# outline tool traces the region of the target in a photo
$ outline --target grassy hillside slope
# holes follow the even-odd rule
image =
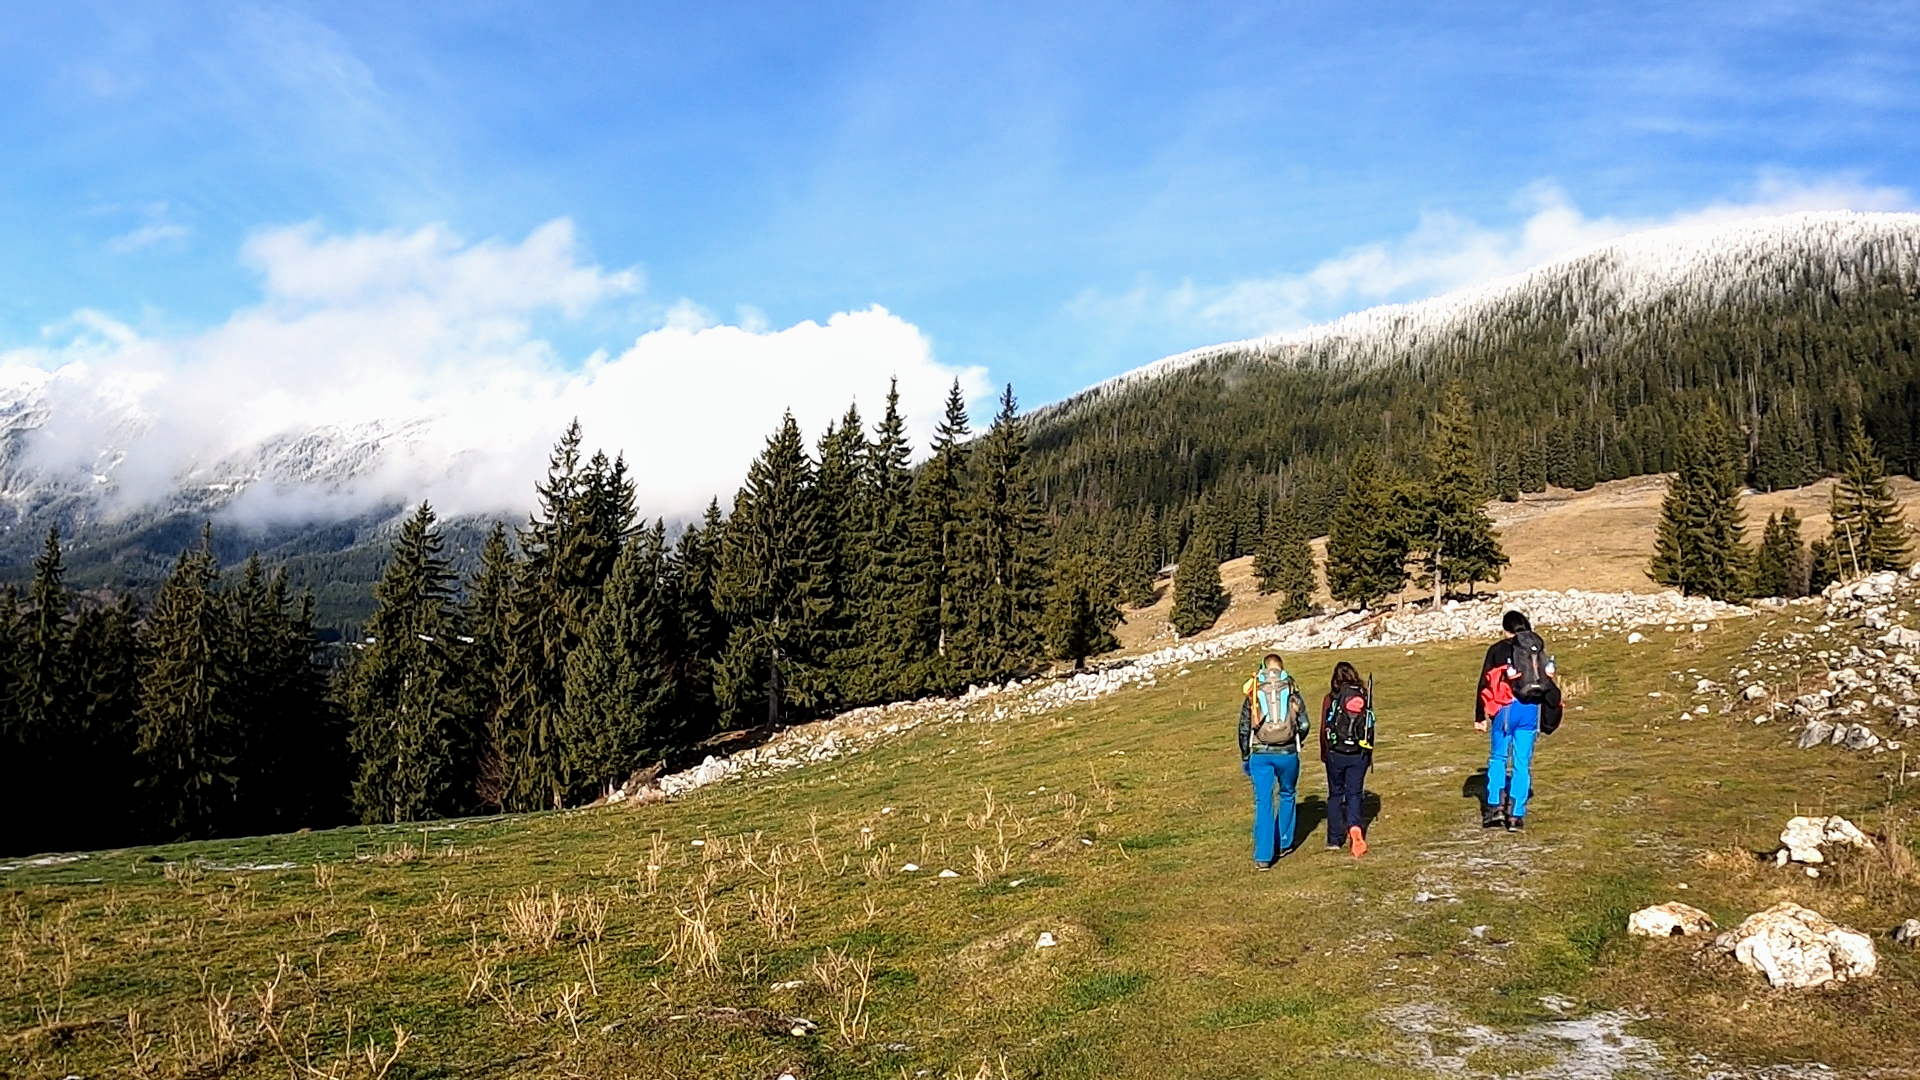
[[[1246,786],[1233,745],[1237,684],[1253,655],[1196,665],[1180,676],[1032,718],[925,726],[860,754],[759,781],[720,784],[671,803],[465,822],[422,830],[369,829],[126,851],[6,872],[0,910],[9,951],[0,975],[0,1073],[24,1076],[1144,1077],[1546,1075],[1743,1075],[1773,1062],[1822,1062],[1851,1075],[1909,1075],[1920,1038],[1920,954],[1884,945],[1882,977],[1829,992],[1779,995],[1725,961],[1696,961],[1689,945],[1624,939],[1625,914],[1644,903],[1683,898],[1728,923],[1785,897],[1875,933],[1920,911],[1920,887],[1871,861],[1816,880],[1757,863],[1790,813],[1831,810],[1873,827],[1912,819],[1920,791],[1885,779],[1890,758],[1794,749],[1781,727],[1716,716],[1676,724],[1670,696],[1692,688],[1692,668],[1718,676],[1777,615],[1651,635],[1632,647],[1615,634],[1557,641],[1579,708],[1541,750],[1532,830],[1519,836],[1479,830],[1472,791],[1485,752],[1466,715],[1477,644],[1347,654],[1378,677],[1382,732],[1372,853],[1360,861],[1322,852],[1323,776],[1304,777],[1300,850],[1266,874],[1250,867]],[[1335,655],[1294,658],[1304,683],[1323,685]],[[1617,1070],[1553,1072],[1569,1057]]]

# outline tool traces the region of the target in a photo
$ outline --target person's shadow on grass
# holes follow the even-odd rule
[[[1317,794],[1300,796],[1296,803],[1295,849],[1307,844],[1316,834],[1323,833],[1328,820],[1328,805],[1325,797]],[[1362,799],[1361,822],[1363,831],[1370,832],[1373,823],[1380,815],[1382,808],[1382,800],[1378,792],[1368,789],[1363,792]]]

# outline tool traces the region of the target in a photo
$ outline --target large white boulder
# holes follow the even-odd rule
[[[1781,849],[1776,854],[1776,862],[1781,865],[1791,862],[1810,864],[1824,863],[1827,859],[1823,849],[1829,847],[1873,848],[1873,841],[1845,818],[1836,815],[1825,817],[1793,817],[1780,834]]]
[[[1716,947],[1732,956],[1745,968],[1765,977],[1771,986],[1787,989],[1811,988],[1828,983],[1873,976],[1877,968],[1877,956],[1869,936],[1834,923],[1819,913],[1789,902],[1782,902],[1746,918],[1739,926],[1716,939]]]
[[[1689,936],[1711,933],[1716,927],[1711,917],[1701,910],[1679,902],[1669,902],[1633,912],[1628,921],[1628,933],[1637,936],[1658,937]]]

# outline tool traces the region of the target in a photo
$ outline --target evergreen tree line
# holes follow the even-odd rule
[[[1686,593],[1734,601],[1757,597],[1800,597],[1819,591],[1828,583],[1886,570],[1904,570],[1911,562],[1907,524],[1887,482],[1885,464],[1859,416],[1848,424],[1839,472],[1830,494],[1828,535],[1805,542],[1800,516],[1790,507],[1769,516],[1756,547],[1746,544],[1741,480],[1742,450],[1738,436],[1718,410],[1704,410],[1681,441],[1675,471],[1664,499],[1649,576]]]
[[[925,462],[914,469],[896,392],[871,432],[852,407],[809,448],[790,413],[771,435],[724,516],[716,499],[702,519],[670,538],[664,521],[640,521],[625,461],[585,450],[577,422],[558,441],[525,524],[491,528],[472,573],[456,572],[435,510],[423,502],[397,532],[357,638],[329,662],[311,623],[312,600],[253,559],[233,584],[222,584],[208,534],[181,556],[150,606],[65,592],[57,534],[50,537],[28,594],[0,593],[0,667],[9,807],[0,851],[76,848],[362,822],[404,822],[480,812],[542,809],[588,802],[645,765],[681,759],[715,734],[1025,676],[1053,657],[1077,663],[1115,646],[1120,573],[1082,538],[1055,533],[1044,520],[1011,387],[987,430],[975,438],[956,382]]]
[[[1454,588],[1498,581],[1508,561],[1484,506],[1491,493],[1474,437],[1476,421],[1465,391],[1455,386],[1450,392],[1423,453],[1405,469],[1388,469],[1366,445],[1354,455],[1327,523],[1327,588],[1334,600],[1366,607],[1415,585],[1429,591],[1437,604]],[[1256,546],[1253,569],[1263,594],[1278,595],[1275,618],[1282,622],[1311,613],[1319,585],[1308,512],[1283,503],[1267,513],[1264,533]],[[1219,572],[1219,547],[1203,529],[1196,531],[1174,572],[1171,622],[1177,634],[1188,637],[1212,626],[1228,605]]]
[[[283,573],[267,573],[258,559],[249,560],[235,582],[222,583],[207,534],[180,556],[147,612],[137,612],[131,600],[68,590],[58,531],[50,532],[27,593],[0,592],[0,851],[70,850],[185,837],[282,830],[342,820],[346,807],[345,720],[330,698],[326,671],[317,664],[310,597],[294,597]]]
[[[1382,474],[1414,474],[1441,424],[1449,386],[1462,390],[1479,424],[1470,435],[1488,491],[1506,500],[1551,486],[1584,490],[1600,482],[1676,470],[1695,417],[1716,410],[1727,420],[1738,457],[1735,479],[1763,491],[1798,487],[1846,467],[1849,425],[1857,418],[1894,471],[1920,477],[1920,290],[1910,273],[1866,253],[1845,281],[1821,264],[1719,305],[1596,305],[1590,280],[1549,283],[1525,304],[1517,301],[1454,331],[1382,337],[1376,355],[1354,356],[1355,339],[1335,334],[1270,355],[1257,346],[1220,354],[1164,375],[1093,392],[1033,416],[1034,470],[1045,502],[1066,528],[1094,537],[1118,564],[1176,562],[1194,534],[1207,535],[1222,557],[1249,554],[1270,530],[1268,519],[1283,506],[1309,535],[1326,535],[1363,446]]]

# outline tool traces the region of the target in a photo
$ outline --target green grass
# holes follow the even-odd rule
[[[1421,1076],[1387,1011],[1416,1002],[1501,1030],[1544,1020],[1546,993],[1586,1009],[1636,1009],[1671,1052],[1753,1064],[1818,1060],[1837,1067],[1905,1064],[1920,1041],[1920,963],[1884,948],[1885,977],[1826,994],[1776,996],[1732,967],[1696,963],[1688,946],[1623,938],[1624,915],[1645,902],[1682,898],[1726,921],[1788,897],[1863,929],[1881,929],[1920,909],[1914,886],[1785,876],[1725,853],[1766,848],[1794,808],[1845,813],[1869,825],[1914,808],[1912,789],[1886,788],[1886,758],[1792,750],[1785,731],[1720,716],[1677,724],[1672,672],[1694,667],[1719,678],[1758,622],[1692,635],[1557,641],[1564,668],[1594,688],[1538,753],[1535,807],[1524,836],[1482,831],[1465,788],[1485,757],[1466,710],[1480,648],[1467,645],[1344,653],[1377,675],[1383,746],[1369,786],[1381,801],[1366,860],[1322,853],[1321,835],[1304,819],[1300,850],[1264,874],[1251,869],[1247,792],[1234,747],[1238,679],[1254,655],[1194,666],[1188,675],[1032,718],[924,727],[846,758],[759,781],[723,784],[674,803],[118,851],[0,874],[0,1075],[303,1077],[379,1075],[401,1029],[407,1041],[384,1076],[964,1077]],[[1292,657],[1304,684],[1324,683],[1335,654]],[[1301,786],[1317,818],[1325,779],[1309,767]],[[700,951],[702,921],[718,953]]]

